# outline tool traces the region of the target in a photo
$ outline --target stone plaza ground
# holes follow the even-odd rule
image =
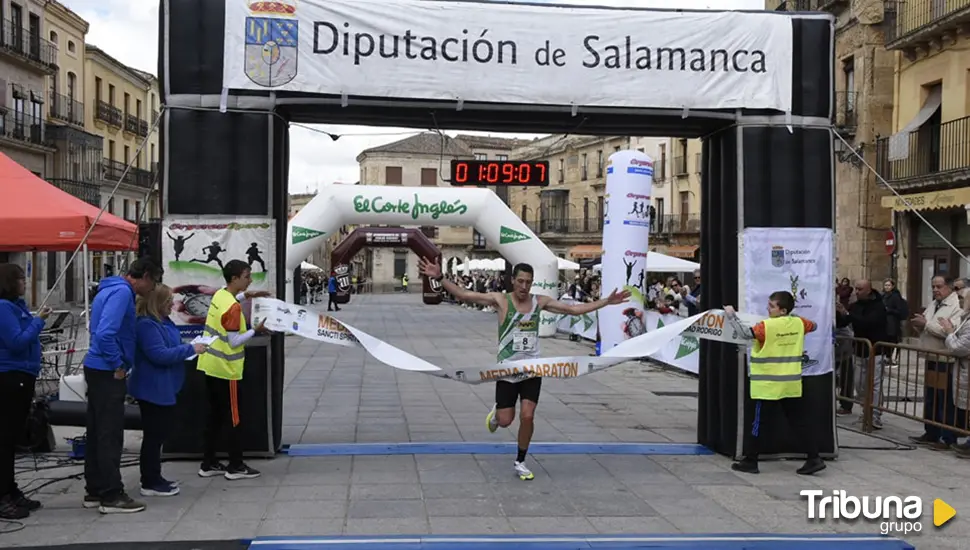
[[[539,455],[528,458],[536,479],[525,483],[512,475],[512,455],[434,455],[291,457],[248,461],[264,475],[250,481],[197,478],[197,462],[167,463],[165,474],[181,481],[182,494],[172,498],[148,498],[149,509],[139,514],[106,516],[82,508],[83,480],[67,481],[46,486],[37,496],[46,504],[16,531],[0,535],[1,546],[51,545],[124,541],[229,540],[271,535],[535,534],[818,533],[879,533],[879,524],[808,520],[802,489],[843,490],[855,496],[919,495],[924,501],[924,532],[901,537],[921,548],[967,548],[970,522],[959,515],[970,508],[970,463],[945,453],[910,448],[840,429],[841,455],[821,475],[806,478],[794,474],[799,462],[766,462],[757,476],[734,473],[724,456],[602,455]],[[284,443],[515,441],[512,429],[488,434],[484,418],[493,401],[493,385],[471,385],[395,370],[376,361],[362,350],[338,347],[288,336],[284,402]],[[632,362],[571,381],[546,380],[537,411],[536,442],[696,442],[697,380],[647,364]],[[494,362],[496,316],[448,305],[424,306],[419,293],[357,296],[336,317],[440,366],[488,365]],[[592,346],[558,337],[543,340],[543,355],[587,355]],[[881,437],[902,441],[920,427],[887,415]],[[932,500],[941,498],[957,509],[957,517],[941,530],[932,526]],[[81,473],[79,465],[19,474],[23,482]],[[130,493],[137,494],[137,466],[123,470]],[[137,453],[139,434],[129,433],[126,450]],[[76,431],[57,429],[58,441]]]

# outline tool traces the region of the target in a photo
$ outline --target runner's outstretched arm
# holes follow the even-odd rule
[[[464,289],[449,280],[443,278],[440,267],[436,263],[424,258],[419,258],[419,271],[426,276],[440,281],[444,289],[461,301],[466,302],[470,302],[485,306],[498,306],[497,294],[493,293],[480,293]]]
[[[631,294],[628,290],[620,291],[615,290],[607,297],[593,302],[587,303],[567,304],[551,298],[543,296],[539,296],[539,304],[542,309],[549,312],[576,316],[595,311],[609,305],[614,305],[627,302]]]
[[[459,301],[470,302],[485,306],[497,306],[496,297],[496,293],[482,293],[466,290],[451,281],[443,278],[440,282],[445,290],[456,297]]]

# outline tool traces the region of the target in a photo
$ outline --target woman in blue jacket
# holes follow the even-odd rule
[[[161,448],[169,433],[169,428],[174,420],[176,397],[182,387],[185,376],[184,361],[193,356],[204,352],[207,347],[201,344],[183,344],[178,329],[169,318],[173,304],[172,290],[164,285],[158,285],[155,290],[143,297],[138,297],[137,307],[135,364],[128,381],[129,394],[138,401],[141,414],[143,438],[140,454],[141,486],[140,493],[144,496],[171,496],[179,493],[177,485],[161,476]]]
[[[26,277],[22,268],[14,264],[0,264],[0,519],[22,519],[41,507],[39,502],[27,498],[15,482],[15,447],[24,432],[34,394],[35,382],[41,367],[41,346],[39,336],[51,311],[49,307],[42,308],[36,317],[32,315],[23,298],[26,292]]]

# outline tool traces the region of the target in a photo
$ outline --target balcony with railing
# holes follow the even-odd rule
[[[54,74],[57,70],[57,48],[53,43],[9,20],[4,20],[0,32],[0,53],[11,59],[34,68],[48,75]]]
[[[134,134],[138,134],[139,128],[139,119],[134,115],[125,113],[124,118],[124,131],[128,133]]]
[[[850,135],[854,135],[858,124],[857,109],[857,100],[858,96],[857,92],[850,91],[835,92],[836,105],[834,125],[837,131],[843,132]]]
[[[120,109],[106,102],[100,100],[96,100],[96,112],[95,119],[116,127],[121,128],[124,123],[124,115]]]
[[[899,156],[904,157],[897,160],[890,160],[890,138],[882,138],[876,141],[876,167],[880,175],[895,186],[902,188],[945,185],[970,178],[970,115],[935,126],[929,124],[910,134],[906,140],[906,147]]]
[[[47,127],[47,134],[56,149],[50,171],[48,181],[64,191],[93,205],[100,207],[103,151],[103,137],[89,133],[74,125],[60,125],[54,124]]]
[[[143,137],[143,138],[148,136],[150,127],[148,121],[141,119],[139,119],[138,124],[138,136]]]
[[[651,220],[651,233],[658,236],[673,235],[700,234],[700,215],[696,214],[669,214],[667,215],[657,216]]]
[[[822,11],[835,11],[849,6],[851,0],[778,0],[768,5],[771,11],[803,12]]]
[[[69,96],[57,93],[55,90],[51,89],[49,93],[48,102],[49,114],[51,118],[79,126],[84,126],[84,118],[83,103],[75,100]]]
[[[0,116],[0,136],[5,139],[31,146],[52,148],[53,145],[46,131],[46,125],[43,119],[36,118],[21,112],[8,111]]]
[[[674,176],[686,176],[688,173],[687,160],[687,156],[686,154],[682,156],[677,156],[673,157],[673,161],[672,168]]]
[[[110,182],[116,182],[120,179],[124,183],[148,189],[152,187],[154,183],[154,175],[151,171],[138,168],[132,167],[125,173],[126,164],[122,162],[107,159],[103,160],[104,179]]]
[[[900,50],[911,59],[915,58],[918,50],[930,51],[930,45],[941,45],[949,39],[955,40],[970,24],[970,0],[907,0],[903,1],[887,1],[885,5],[884,34],[887,49]]]
[[[50,178],[47,181],[59,189],[92,205],[101,208],[101,195],[100,186],[96,184],[69,179],[59,178]]]

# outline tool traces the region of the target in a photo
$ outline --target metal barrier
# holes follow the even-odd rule
[[[54,310],[48,318],[39,338],[42,347],[41,370],[37,379],[35,396],[50,396],[58,391],[61,376],[73,374],[80,368],[80,361],[76,359],[79,352],[82,358],[87,346],[87,334],[84,316],[68,310]]]
[[[866,339],[838,336],[836,340],[836,374],[838,383],[837,398],[840,409],[846,409],[855,404],[862,405],[862,431],[869,433],[881,426],[881,415],[887,414],[938,427],[961,436],[970,436],[970,364],[970,358],[961,358],[950,352],[928,349],[916,346],[883,342],[873,343]]]
[[[885,358],[882,370],[878,365],[870,371],[868,386],[884,397],[873,409],[948,430],[962,436],[970,436],[967,411],[970,407],[970,400],[967,395],[967,360],[951,352],[928,349],[909,345],[878,342],[874,345],[876,359]],[[881,380],[876,376],[881,369],[882,375]],[[953,376],[960,372],[963,376]]]

